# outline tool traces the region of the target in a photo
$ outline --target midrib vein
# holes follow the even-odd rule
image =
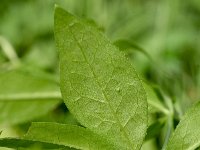
[[[97,76],[94,71],[93,68],[87,59],[86,54],[85,56],[84,50],[83,50],[81,45],[80,44],[71,30],[69,26],[69,31],[70,31],[74,39],[77,43],[78,47],[79,47],[84,58],[87,64],[88,64],[91,71],[95,80],[95,81],[100,88],[101,91],[105,100],[108,104],[109,107],[113,114],[115,119],[116,119],[117,122],[120,127],[121,131],[123,131],[124,136],[126,139],[130,148],[133,147],[131,141],[128,136],[128,135],[121,124],[118,117],[114,111],[112,107],[109,102],[108,98],[105,93],[98,80]]]
[[[20,100],[28,100],[26,99],[34,100],[41,99],[39,100],[54,99],[61,99],[62,97],[61,98],[61,93],[59,92],[31,92],[33,93],[29,92],[31,93],[24,93],[8,94],[8,95],[6,94],[0,95],[0,100],[5,101]]]

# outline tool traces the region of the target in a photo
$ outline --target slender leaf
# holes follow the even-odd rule
[[[82,125],[102,136],[110,140],[114,145],[118,145],[119,149],[138,149],[141,147],[147,128],[147,105],[145,92],[142,86],[141,82],[132,65],[125,57],[124,53],[120,52],[100,31],[86,22],[82,21],[57,6],[55,12],[55,36],[57,48],[59,49],[60,61],[61,91],[65,102],[70,111],[78,120]]]
[[[147,94],[147,98],[149,113],[157,112],[161,112],[165,114],[166,115],[170,114],[169,113],[169,111],[161,101],[156,94],[153,88],[154,87],[152,87],[146,83],[144,82],[143,81],[143,85]]]
[[[156,136],[160,134],[161,130],[162,129],[164,125],[164,121],[160,120],[162,121],[158,120],[160,121],[157,121],[152,124],[148,127],[147,134],[145,138],[145,140],[149,140],[156,137]]]
[[[144,54],[147,58],[151,60],[151,56],[142,48],[137,44],[132,41],[131,41],[127,39],[120,39],[116,41],[115,40],[114,44],[119,47],[120,50],[125,51],[129,50],[130,49],[138,51]]]
[[[59,145],[55,144],[42,142],[34,140],[21,139],[13,138],[3,138],[1,139],[0,140],[0,147],[14,148],[16,149],[21,147],[22,148],[28,148],[35,145],[41,146],[41,147],[49,149],[61,148],[65,147],[63,145]]]
[[[104,138],[99,136],[95,134],[89,130],[80,126],[63,124],[53,123],[48,123],[42,122],[44,123],[32,123],[32,124],[27,134],[25,135],[25,139],[31,140],[35,140],[43,142],[61,145],[68,147],[85,150],[93,150],[98,149],[111,150],[116,148],[109,144],[108,143]]]

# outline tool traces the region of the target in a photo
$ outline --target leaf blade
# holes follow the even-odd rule
[[[132,49],[138,51],[142,53],[150,60],[152,60],[151,56],[142,48],[138,45],[132,41],[131,41],[127,39],[120,39],[114,42],[114,44],[119,47],[119,49],[123,51],[127,51],[128,49]]]
[[[105,136],[116,145],[124,149],[128,148],[131,149],[139,149],[144,138],[147,126],[147,105],[145,92],[137,75],[130,62],[125,58],[124,54],[119,52],[117,48],[112,45],[111,42],[94,27],[76,18],[59,7],[56,7],[55,12],[55,36],[57,48],[59,49],[60,54],[61,85],[61,92],[65,102],[70,111],[74,114],[81,124],[87,127],[93,131],[103,136]]]
[[[110,145],[105,139],[95,134],[89,130],[85,128],[75,125],[61,124],[57,123],[39,122],[34,122],[32,124],[24,138],[28,140],[34,140],[46,143],[50,143],[78,149],[88,150],[91,149],[105,149],[110,150],[115,149],[114,146]]]
[[[20,147],[21,148],[28,148],[34,145],[39,145],[43,146],[43,148],[53,149],[56,148],[62,148],[65,146],[62,146],[50,143],[45,143],[40,141],[32,140],[23,139],[13,138],[0,138],[0,147],[15,148],[16,148],[16,149]]]

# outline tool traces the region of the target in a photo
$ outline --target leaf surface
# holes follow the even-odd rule
[[[200,127],[200,102],[198,102],[198,103],[188,110],[176,128],[174,132],[171,137],[167,146],[167,150],[194,150],[200,147]]]
[[[98,29],[86,22],[82,21],[60,8],[56,6],[55,15],[55,34],[56,44],[59,51],[60,61],[60,67],[61,89],[62,95],[67,106],[71,112],[78,120],[81,124],[96,133],[108,139],[115,145],[118,145],[119,149],[138,149],[141,147],[147,128],[147,105],[145,92],[139,78],[130,62],[126,59],[124,53],[120,52]]]
[[[104,138],[99,136],[95,134],[89,130],[80,126],[63,124],[42,122],[37,122],[39,123],[32,123],[32,124],[24,138],[30,140],[35,140],[43,142],[55,144],[78,149],[87,150],[103,149],[106,150],[114,150],[115,148],[107,142]]]

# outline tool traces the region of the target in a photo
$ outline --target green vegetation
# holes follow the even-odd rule
[[[1,19],[0,26],[0,149],[5,150],[9,149],[30,150],[68,149],[97,150],[120,150],[124,149],[137,150],[155,150],[159,149],[168,150],[195,150],[200,148],[200,102],[200,71],[199,67],[200,45],[198,32],[200,28],[200,2],[196,0],[185,1],[175,0],[151,1],[135,0],[94,0],[76,0],[56,1],[24,0],[11,1],[2,0],[0,7],[0,15]]]

